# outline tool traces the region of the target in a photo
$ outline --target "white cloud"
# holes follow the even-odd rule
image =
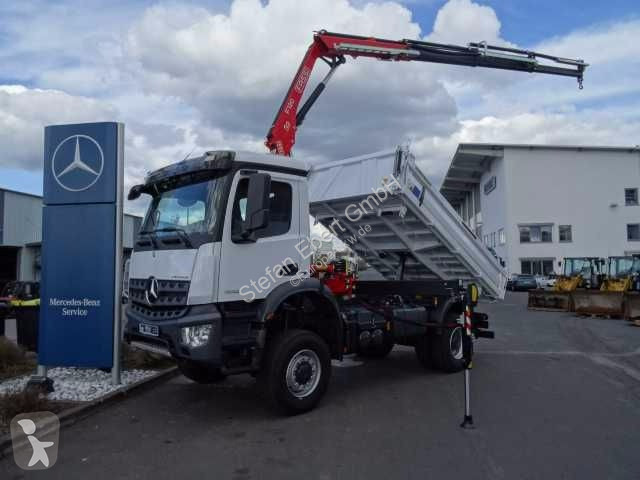
[[[54,90],[32,89],[17,85],[0,85],[0,144],[2,152],[1,165],[29,170],[42,168],[43,130],[44,125],[59,123],[72,123],[109,120],[114,117],[115,111],[97,100],[89,98],[73,96],[63,92]]]
[[[501,34],[501,22],[492,8],[466,0],[449,0],[438,12],[433,26],[416,24],[408,7],[396,2],[332,0],[270,0],[234,0],[229,8],[201,7],[194,4],[160,3],[147,8],[119,3],[99,18],[91,0],[52,3],[36,0],[36,7],[14,6],[0,13],[19,20],[5,27],[15,41],[0,50],[0,61],[13,79],[41,88],[0,87],[0,165],[39,170],[42,159],[42,125],[75,121],[118,120],[127,123],[127,186],[142,179],[147,171],[213,147],[263,150],[263,138],[315,30],[321,29],[391,38],[418,38],[457,44],[484,40],[496,44],[509,44]],[[627,20],[569,33],[530,48],[569,57],[583,57],[592,64],[585,75],[585,90],[578,91],[571,79],[419,63],[393,63],[351,58],[342,66],[298,133],[295,155],[315,161],[374,151],[410,140],[429,176],[437,185],[459,141],[636,144],[639,134],[637,73],[640,69],[640,20]],[[320,63],[308,90],[327,67]]]
[[[429,36],[430,40],[435,42],[465,44],[471,42],[486,41],[490,44],[502,44],[506,43],[500,36],[501,24],[492,8],[475,3],[469,0],[449,0],[437,13],[432,32]]]

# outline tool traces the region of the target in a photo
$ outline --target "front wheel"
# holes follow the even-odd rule
[[[270,342],[263,362],[263,366],[258,376],[258,381],[268,401],[277,409],[291,415],[305,412],[314,408],[320,400],[326,391],[331,373],[331,362],[329,350],[323,339],[313,332],[302,330],[289,330],[280,334]]]

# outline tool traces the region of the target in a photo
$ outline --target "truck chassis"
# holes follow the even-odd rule
[[[249,373],[257,377],[261,392],[276,409],[288,414],[305,412],[315,407],[326,391],[331,373],[331,359],[342,360],[345,355],[356,354],[362,357],[385,357],[395,345],[414,346],[418,361],[425,367],[451,373],[463,370],[471,361],[471,338],[467,339],[464,323],[465,310],[474,308],[467,292],[458,282],[428,281],[363,281],[357,283],[357,295],[347,299],[335,297],[321,280],[309,277],[294,292],[286,283],[287,298],[278,298],[277,291],[263,302],[234,302],[210,305],[207,314],[202,314],[202,306],[185,308],[183,316],[154,323],[158,328],[156,336],[140,329],[146,320],[136,313],[136,307],[142,305],[137,290],[140,284],[133,279],[130,286],[131,304],[128,309],[129,324],[125,336],[126,340],[140,347],[174,357],[183,375],[198,383],[215,383],[233,374]],[[213,322],[214,334],[200,352],[177,345],[175,330],[183,323],[193,324],[194,315],[200,315],[204,321]],[[473,312],[470,316],[470,333],[477,337],[492,337],[485,314]]]

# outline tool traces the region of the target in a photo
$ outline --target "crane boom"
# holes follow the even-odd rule
[[[313,42],[308,49],[298,69],[268,133],[265,144],[272,153],[289,156],[293,147],[297,128],[302,124],[307,113],[325,88],[337,68],[346,61],[345,56],[358,57],[368,57],[392,61],[418,61],[475,67],[479,67],[574,77],[582,89],[583,72],[588,65],[584,61],[565,58],[512,48],[488,45],[484,42],[460,46],[404,39],[398,41],[329,32],[323,30],[315,33]],[[309,96],[303,105],[299,106],[315,64],[319,58],[329,65],[330,70]]]

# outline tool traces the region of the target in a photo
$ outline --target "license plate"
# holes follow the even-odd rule
[[[140,323],[139,326],[139,331],[141,334],[158,337],[159,335],[159,330],[158,326]]]

